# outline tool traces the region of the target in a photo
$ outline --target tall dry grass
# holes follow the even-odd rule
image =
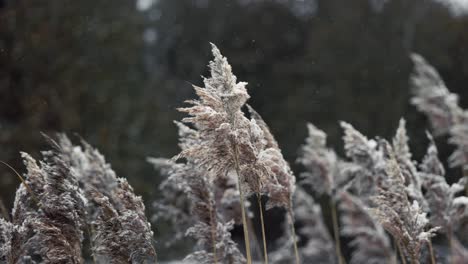
[[[238,82],[226,58],[212,45],[213,59],[209,64],[211,76],[203,79],[204,87],[194,86],[197,98],[187,101],[188,106],[178,110],[188,115],[178,123],[180,153],[174,158],[147,158],[165,178],[159,189],[162,199],[155,202],[156,214],[154,218],[156,224],[164,220],[172,223],[173,239],[157,243],[162,250],[187,237],[191,237],[196,242],[192,251],[179,259],[178,263],[337,263],[440,263],[467,264],[468,210],[468,175],[468,112],[458,107],[458,97],[449,91],[434,68],[419,55],[411,54],[415,67],[411,80],[413,95],[411,102],[428,117],[435,135],[447,135],[456,149],[449,161],[450,166],[460,167],[465,174],[458,182],[449,185],[445,178],[446,170],[438,157],[437,146],[429,132],[427,153],[421,161],[414,160],[409,144],[405,120],[401,119],[391,140],[367,137],[350,124],[342,122],[345,157],[340,157],[326,142],[327,133],[308,123],[308,134],[297,161],[304,169],[297,181],[276,140],[261,115],[246,103],[250,97],[244,82]],[[0,263],[28,263],[156,263],[156,252],[152,228],[145,214],[145,205],[126,180],[118,177],[100,153],[86,142],[75,145],[64,135],[57,135],[54,140],[46,137],[51,149],[43,152],[40,161],[25,153],[21,153],[27,172],[18,176],[22,182],[17,191],[11,214],[1,206],[0,231]],[[284,212],[283,235],[275,241],[267,241],[267,234],[273,227],[265,224],[265,212],[275,207]],[[243,228],[243,243],[238,244],[230,234],[235,225]]]

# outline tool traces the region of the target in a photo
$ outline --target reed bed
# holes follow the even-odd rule
[[[146,215],[143,201],[124,178],[119,178],[96,148],[83,141],[74,145],[67,136],[60,134],[52,138],[45,136],[50,147],[38,161],[27,153],[21,153],[27,172],[23,175],[16,174],[21,181],[11,213],[0,200],[0,263],[157,263],[156,248],[164,250],[188,236],[195,241],[193,250],[174,263],[271,263],[276,264],[297,263],[389,263],[441,263],[462,264],[468,261],[468,146],[468,111],[459,108],[457,96],[449,91],[435,69],[419,55],[411,54],[415,69],[410,79],[412,94],[411,103],[428,118],[431,128],[427,135],[427,153],[421,161],[414,160],[409,146],[405,120],[401,118],[392,139],[368,138],[350,124],[342,121],[344,157],[340,157],[327,143],[327,134],[311,123],[307,125],[308,134],[296,160],[304,169],[296,178],[266,122],[247,102],[250,98],[244,82],[238,82],[227,60],[212,43],[213,60],[209,63],[210,77],[203,78],[203,87],[193,86],[197,97],[178,110],[187,116],[175,123],[179,130],[179,154],[171,158],[147,158],[165,179],[159,187],[161,199],[153,203],[157,212],[151,219],[156,228],[160,221],[170,221],[173,239],[161,242],[154,237],[151,224]],[[459,167],[463,173],[459,181],[449,184],[446,180],[446,169],[438,157],[438,151],[433,136],[446,136],[455,149],[448,162],[450,167]],[[266,224],[266,211],[276,208],[284,214],[283,235],[274,242],[267,238],[272,227]],[[230,233],[235,226],[242,227],[243,239],[236,242]]]

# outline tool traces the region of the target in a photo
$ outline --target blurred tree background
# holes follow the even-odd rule
[[[348,121],[371,138],[377,135],[391,137],[401,116],[406,117],[416,160],[423,155],[427,142],[424,132],[429,123],[409,102],[410,93],[408,81],[412,66],[408,56],[410,52],[420,53],[438,69],[451,91],[459,94],[462,107],[468,107],[468,16],[461,7],[446,5],[434,0],[179,0],[83,0],[79,1],[13,0],[0,0],[0,159],[23,171],[19,151],[27,151],[37,156],[45,146],[40,133],[64,132],[82,137],[101,150],[120,177],[127,177],[138,193],[144,196],[150,213],[151,203],[157,196],[157,186],[161,180],[145,160],[148,155],[170,157],[177,153],[177,132],[172,120],[182,118],[175,108],[193,96],[191,84],[201,84],[200,74],[207,75],[207,63],[211,59],[209,42],[215,43],[228,58],[238,79],[249,83],[250,103],[266,120],[280,143],[287,159],[293,164],[306,134],[306,122],[310,121],[328,133],[330,145],[342,152],[340,120]],[[0,197],[10,209],[19,180],[4,166],[0,171]],[[441,154],[445,159],[453,149],[442,139],[438,139]],[[164,234],[164,226],[158,226],[157,237]],[[458,171],[451,171],[452,180],[460,175]],[[293,165],[297,175],[301,169]],[[162,258],[170,253],[160,252]]]

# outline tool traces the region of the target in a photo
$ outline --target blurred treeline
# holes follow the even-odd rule
[[[410,104],[408,79],[412,66],[407,54],[411,52],[420,53],[439,70],[451,91],[460,94],[461,106],[468,106],[468,15],[452,15],[448,9],[431,0],[303,0],[115,0],[111,1],[97,0],[0,0],[0,159],[23,171],[18,151],[37,153],[45,146],[40,133],[66,132],[70,135],[77,134],[99,148],[120,176],[127,177],[138,193],[143,195],[149,203],[157,194],[158,176],[145,161],[146,156],[171,156],[177,153],[177,133],[172,121],[181,117],[175,109],[193,95],[190,83],[201,84],[200,75],[207,74],[207,64],[210,58],[210,42],[215,43],[228,58],[238,79],[249,83],[250,103],[266,120],[280,143],[287,159],[294,164],[299,146],[303,143],[306,132],[305,122],[310,121],[328,133],[330,144],[341,152],[341,132],[337,122],[344,119],[369,136],[381,135],[391,137],[401,116],[407,119],[413,149],[417,159],[423,155],[427,141],[423,133],[429,124]],[[0,171],[0,196],[11,209],[14,192],[20,181],[4,166]],[[442,138],[438,142],[444,159],[452,151]],[[457,177],[457,171],[452,171],[452,177]]]

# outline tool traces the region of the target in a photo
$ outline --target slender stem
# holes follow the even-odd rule
[[[344,259],[341,252],[340,240],[339,229],[338,220],[337,216],[336,205],[333,199],[333,197],[330,197],[330,204],[332,216],[333,227],[333,231],[335,243],[335,248],[338,261],[339,264],[344,264]]]
[[[253,243],[251,244],[252,250],[252,258],[254,258],[254,260],[257,256],[259,259],[262,254],[260,247],[259,242],[256,235],[255,230],[252,221],[253,220],[249,217],[247,217],[247,222],[249,233],[251,240]]]
[[[462,177],[463,177],[467,178],[467,180],[465,184],[465,196],[468,196],[468,168],[468,164],[464,166],[462,166]]]
[[[239,157],[239,151],[237,145],[233,143],[234,155],[235,168],[236,170],[238,182],[238,187],[240,195],[241,212],[242,216],[243,227],[246,252],[247,264],[251,264],[252,262],[250,247],[249,233],[247,223],[246,216],[246,212],[244,202],[245,199],[242,187],[242,177],[240,172]]]
[[[10,221],[10,219],[8,211],[5,206],[2,199],[0,197],[0,211],[4,218],[5,219],[8,221]]]
[[[213,258],[214,264],[217,264],[218,262],[217,254],[216,241],[216,222],[215,217],[212,206],[210,206],[209,211],[210,209],[210,213],[211,231],[211,235],[213,251]]]
[[[452,241],[453,237],[452,238],[453,234],[453,231],[451,227],[451,224],[448,224],[446,228],[447,230],[447,236],[449,247],[449,252],[450,256],[453,256],[453,239]],[[451,263],[453,262],[452,260]]]
[[[91,251],[92,263],[94,264],[98,263],[96,261],[96,257],[93,251],[95,247],[94,246],[93,235],[95,232],[93,226],[90,224],[86,224],[86,228],[89,236],[89,244],[90,242]]]
[[[430,253],[431,260],[431,264],[436,264],[435,256],[434,251],[432,244],[431,239],[429,239],[428,244],[429,249]]]
[[[6,166],[14,172],[20,180],[27,190],[29,194],[30,194],[32,198],[39,207],[39,200],[34,193],[30,187],[26,182],[22,176],[11,166],[5,162],[4,161],[0,161],[0,163],[4,164]]]
[[[398,264],[398,247],[397,247],[395,238],[392,237],[392,242],[393,240],[392,247],[392,248],[394,252],[393,256],[389,256],[391,257],[391,261],[387,262],[390,264]]]
[[[399,253],[401,260],[403,264],[406,264],[406,259],[402,249],[399,241],[396,241],[397,249]]]
[[[292,209],[292,203],[291,203],[288,209],[288,219],[290,226],[293,239],[293,244],[295,256],[295,260],[296,264],[298,264],[300,263],[300,259],[297,244],[296,233],[294,225],[294,217]]]
[[[264,259],[264,263],[267,264],[268,264],[268,259],[267,246],[264,221],[263,213],[263,209],[261,201],[261,197],[260,193],[257,193],[257,200],[259,208],[261,224],[262,237],[263,243]]]

